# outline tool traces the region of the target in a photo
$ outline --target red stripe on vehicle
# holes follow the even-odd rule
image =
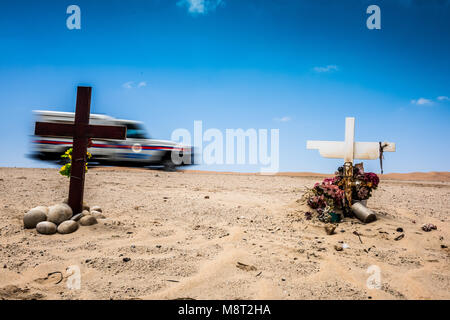
[[[119,145],[99,144],[92,144],[91,148],[92,147],[97,148],[108,148],[127,149],[132,149],[133,146],[127,145]],[[185,149],[181,148],[172,147],[166,146],[168,147],[158,146],[142,146],[142,149],[147,150],[170,150],[181,151],[185,151]],[[34,143],[43,144],[50,144],[61,145],[63,144],[72,145],[72,142],[57,141],[47,140],[35,140]]]

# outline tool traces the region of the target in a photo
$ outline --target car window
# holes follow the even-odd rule
[[[128,123],[126,124],[127,128],[127,138],[143,139],[147,139],[148,137],[146,130],[140,125],[138,124],[132,123]]]

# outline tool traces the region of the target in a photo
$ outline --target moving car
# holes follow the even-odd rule
[[[118,119],[106,115],[94,114],[90,114],[90,124],[105,125],[126,126],[127,130],[126,140],[94,139],[88,151],[93,155],[88,164],[131,166],[162,166],[167,170],[173,170],[178,166],[193,164],[193,149],[189,146],[181,146],[177,143],[172,141],[151,139],[147,133],[142,122],[130,120]],[[32,143],[32,157],[36,159],[55,161],[59,161],[62,154],[72,146],[72,139],[67,137],[47,136],[33,136]],[[74,123],[74,113],[37,110],[33,111],[37,122],[66,123]]]

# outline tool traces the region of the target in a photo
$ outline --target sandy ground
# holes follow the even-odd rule
[[[23,228],[22,217],[27,210],[38,205],[50,205],[61,202],[68,193],[68,180],[53,169],[24,169],[0,168],[0,299],[173,299],[182,298],[205,299],[450,299],[449,228],[450,183],[446,172],[396,177],[402,180],[383,180],[367,205],[378,213],[378,221],[365,225],[354,219],[347,219],[338,226],[334,235],[326,235],[322,222],[305,219],[304,213],[309,209],[298,202],[304,187],[313,185],[319,178],[300,175],[268,176],[187,172],[170,173],[150,170],[105,168],[91,169],[87,174],[85,200],[89,205],[100,205],[107,217],[94,226],[82,227],[73,234],[44,236]],[[81,288],[69,290],[70,274],[66,269],[71,266],[79,266],[81,275]],[[369,289],[366,283],[371,274],[366,271],[380,269],[381,289]],[[439,230],[424,232],[420,228],[423,223],[434,223]],[[333,248],[341,241],[350,246],[339,252]],[[404,229],[404,233],[395,231],[400,227]],[[394,241],[402,233],[404,238]]]

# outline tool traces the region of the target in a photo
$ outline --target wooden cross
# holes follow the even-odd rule
[[[354,182],[353,179],[353,159],[380,159],[380,164],[381,162],[383,152],[395,152],[395,143],[389,142],[355,142],[354,138],[355,118],[351,117],[346,117],[345,137],[345,141],[307,141],[307,149],[318,149],[321,156],[327,158],[333,158],[344,159],[344,177],[343,182],[346,201],[348,207],[352,206],[352,193],[351,188]]]
[[[68,204],[72,209],[74,214],[81,213],[83,206],[83,200],[86,160],[87,150],[90,139],[94,138],[101,139],[107,139],[126,140],[126,126],[89,125],[91,96],[92,87],[77,87],[77,96],[75,118],[74,124],[36,122],[35,129],[35,135],[48,136],[73,137],[73,142],[72,161],[70,182]]]

